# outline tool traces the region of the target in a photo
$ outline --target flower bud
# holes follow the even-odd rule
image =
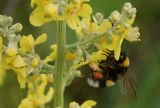
[[[11,26],[12,25],[12,21],[13,21],[12,17],[4,16],[1,15],[0,18],[0,26]]]
[[[114,11],[113,13],[112,11],[110,18],[109,16],[109,20],[113,23],[115,23],[119,21],[121,17],[120,13],[118,11]]]
[[[96,13],[95,17],[96,19],[99,24],[103,21],[104,17],[102,13]]]
[[[14,24],[10,29],[11,31],[15,33],[16,32],[20,32],[23,28],[22,24],[18,23]]]
[[[71,102],[69,105],[69,108],[80,108],[79,104],[75,102]]]

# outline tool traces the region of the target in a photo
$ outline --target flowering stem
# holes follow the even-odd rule
[[[58,108],[63,108],[64,100],[64,86],[65,88],[63,76],[64,68],[65,57],[64,55],[66,54],[64,54],[66,42],[66,22],[64,21],[60,21],[58,22],[57,23],[57,36],[56,34],[57,38],[57,54],[55,62],[55,75],[54,79],[55,77],[54,84],[55,91],[54,98],[54,108],[60,107]]]

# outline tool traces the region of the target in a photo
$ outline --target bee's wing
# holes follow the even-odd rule
[[[134,98],[135,99],[137,99],[137,95],[136,90],[135,82],[131,75],[127,72],[126,74],[120,77],[120,86],[121,92],[122,94],[130,96]]]

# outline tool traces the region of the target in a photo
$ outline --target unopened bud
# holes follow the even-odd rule
[[[101,23],[103,21],[104,17],[102,13],[96,13],[95,17],[98,23]]]
[[[113,23],[115,23],[120,20],[121,16],[119,12],[118,11],[114,11],[113,13],[112,11],[110,18],[109,16],[109,20]]]
[[[22,24],[18,23],[17,23],[13,25],[10,29],[12,32],[20,32],[23,28]]]
[[[11,26],[12,25],[12,21],[13,21],[12,17],[4,16],[1,15],[0,18],[0,26]]]

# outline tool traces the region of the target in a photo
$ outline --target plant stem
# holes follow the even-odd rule
[[[57,45],[57,53],[55,63],[55,75],[54,79],[55,77],[54,84],[55,91],[54,98],[54,108],[63,108],[64,102],[64,87],[65,87],[64,83],[63,74],[64,70],[65,54],[64,54],[66,42],[66,22],[64,21],[58,21],[57,24],[57,40],[56,38],[57,42],[56,41]]]

